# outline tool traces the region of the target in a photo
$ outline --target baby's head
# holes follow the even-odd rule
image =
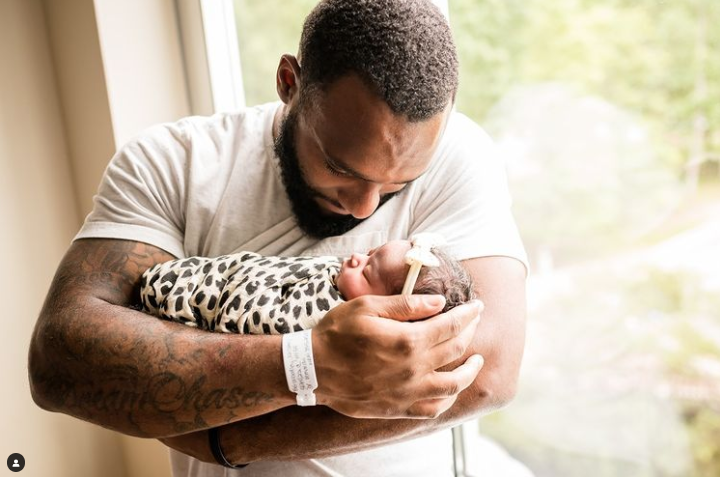
[[[336,281],[338,289],[345,299],[349,300],[364,295],[392,295],[401,293],[410,266],[405,262],[405,254],[412,248],[409,240],[394,240],[366,253],[355,253],[344,261]],[[445,311],[468,301],[474,298],[472,279],[459,262],[438,248],[433,248],[432,253],[441,261],[438,267],[422,267],[413,291],[414,294],[437,294],[444,295],[446,299]]]

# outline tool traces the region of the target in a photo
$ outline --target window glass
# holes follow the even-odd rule
[[[518,395],[512,405],[479,421],[481,432],[496,439],[540,476],[705,476],[720,476],[720,94],[720,3],[716,0],[669,1],[649,0],[450,0],[450,16],[461,60],[461,84],[456,107],[483,125],[495,139],[508,170],[514,201],[514,212],[531,258],[527,346]]]
[[[499,154],[506,164],[514,201],[514,212],[531,258],[527,346],[518,394],[510,407],[485,417],[472,427],[500,443],[539,477],[638,477],[649,476],[715,477],[720,475],[720,220],[720,42],[720,1],[711,0],[449,0],[449,14],[460,56],[461,72],[457,108],[483,126],[497,142]],[[247,105],[276,100],[274,75],[281,53],[296,54],[302,22],[316,1],[234,0]],[[470,457],[478,442],[468,439]]]
[[[235,12],[246,102],[247,106],[278,100],[275,85],[275,75],[281,54],[289,53],[296,56],[303,22],[306,16],[317,3],[317,0],[295,0],[291,1],[271,0],[256,1],[246,0],[235,0]]]

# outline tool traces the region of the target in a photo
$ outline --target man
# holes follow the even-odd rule
[[[429,2],[393,0],[328,0],[318,5],[305,22],[298,58],[282,56],[275,81],[282,102],[209,118],[192,118],[152,128],[122,148],[109,164],[91,214],[60,265],[37,324],[29,352],[33,399],[45,409],[67,413],[127,434],[160,439],[171,447],[174,476],[225,476],[219,463],[249,464],[238,476],[374,475],[441,476],[452,472],[448,427],[502,405],[513,397],[524,341],[524,254],[511,215],[502,165],[493,160],[488,139],[476,125],[451,110],[457,88],[457,61],[449,28],[442,14]],[[271,255],[345,255],[426,230],[446,236],[450,250],[472,274],[485,308],[479,326],[480,303],[472,303],[441,314],[442,298],[430,296],[359,297],[329,311],[312,333],[319,407],[296,407],[284,374],[280,336],[217,335],[154,319],[135,310],[138,280],[143,271],[158,262],[189,255],[215,256],[243,249]]]

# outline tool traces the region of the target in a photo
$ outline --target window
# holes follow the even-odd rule
[[[480,419],[466,445],[477,445],[480,434],[493,438],[540,477],[591,475],[595,477],[644,476],[710,477],[720,475],[720,115],[720,9],[718,0],[669,1],[655,0],[486,0],[451,0],[448,9],[461,61],[461,84],[456,108],[484,126],[495,139],[507,166],[516,217],[531,258],[527,347],[518,395],[511,407]],[[290,2],[234,0],[246,104],[276,100],[274,74],[281,53],[296,53],[303,19],[316,0]]]
[[[481,432],[496,439],[539,476],[720,476],[720,77],[720,29],[720,3],[714,0],[683,2],[641,1],[515,0],[489,1],[451,0],[449,12],[461,60],[461,87],[456,106],[491,132],[507,165],[516,217],[534,268],[530,279],[527,348],[518,396],[511,406],[479,421]]]
[[[266,0],[262,2],[247,0],[234,0],[238,40],[243,67],[246,102],[250,105],[278,100],[275,84],[275,75],[281,55],[287,53],[297,55],[303,20],[316,4],[318,0],[295,0],[291,2],[276,0]]]

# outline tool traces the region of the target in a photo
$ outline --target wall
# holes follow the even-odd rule
[[[1,348],[3,395],[0,417],[3,431],[0,437],[0,446],[5,456],[15,452],[23,454],[27,463],[22,475],[41,476],[123,476],[124,465],[116,434],[65,416],[45,412],[36,407],[30,397],[27,375],[27,350],[32,329],[55,268],[80,223],[76,205],[74,186],[43,10],[40,0],[3,0],[0,4],[0,62],[3,71],[0,75],[0,204],[0,262],[4,265],[0,278],[0,300],[5,304],[3,318],[4,342]]]
[[[114,138],[117,144],[122,144],[148,126],[161,122],[174,120],[190,114],[189,102],[184,74],[175,6],[173,0],[94,0],[113,125]]]
[[[5,456],[18,452],[24,455],[27,464],[21,475],[65,477],[169,476],[168,456],[163,446],[155,441],[129,438],[66,416],[45,412],[35,406],[30,396],[27,375],[27,352],[31,331],[57,265],[88,211],[101,174],[117,145],[153,123],[175,120],[189,113],[173,0],[0,0],[0,211],[0,263],[4,264],[0,280],[0,298],[4,306],[4,342],[0,349],[4,390],[2,395],[0,447]]]

